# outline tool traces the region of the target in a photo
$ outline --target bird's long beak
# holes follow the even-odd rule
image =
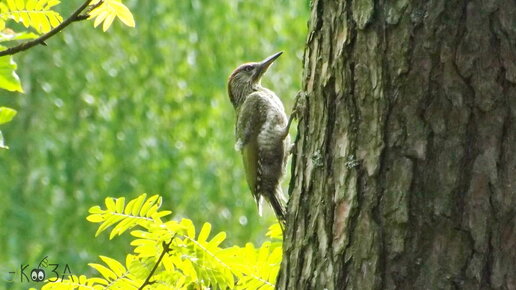
[[[259,81],[262,76],[267,70],[270,66],[270,65],[284,52],[280,51],[268,57],[259,63],[258,68],[253,77],[254,81]]]

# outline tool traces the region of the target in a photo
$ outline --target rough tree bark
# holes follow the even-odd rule
[[[467,1],[431,0],[427,1],[403,0],[384,1],[362,0],[346,1],[314,0],[304,61],[304,90],[307,97],[300,100],[301,115],[293,160],[293,175],[290,186],[289,213],[284,245],[284,258],[277,288],[282,289],[516,289],[516,2],[512,0],[483,0]]]

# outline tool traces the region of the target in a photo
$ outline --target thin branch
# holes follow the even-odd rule
[[[153,284],[155,282],[151,282],[150,280],[154,274],[154,273],[161,262],[162,258],[163,260],[164,255],[170,251],[170,246],[174,238],[174,236],[172,236],[171,241],[167,243],[163,241],[162,247],[163,245],[163,250],[158,259],[156,263],[149,274],[144,282],[139,289],[140,290],[142,290],[145,286]]]
[[[90,7],[89,8],[87,12],[81,15],[78,15],[74,21],[81,21],[89,18],[89,13],[95,9],[100,6],[104,3],[104,0],[100,0],[100,1]]]
[[[75,21],[79,21],[87,19],[89,17],[88,13],[103,3],[103,1],[100,1],[95,5],[90,8],[86,14],[82,15],[81,16],[81,12],[88,7],[92,0],[86,0],[74,13],[59,25],[47,33],[42,35],[38,38],[30,41],[25,42],[13,47],[0,51],[0,56],[13,55],[20,52],[24,51],[34,46],[41,44],[45,45],[45,41],[59,32]]]

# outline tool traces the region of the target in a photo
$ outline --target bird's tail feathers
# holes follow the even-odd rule
[[[258,197],[257,195],[256,202],[258,209],[259,216],[261,217],[263,213],[263,206],[265,202],[263,195],[259,195]]]
[[[270,194],[268,200],[282,226],[284,226],[286,221],[286,209],[285,204],[282,199],[283,197],[281,191],[282,190],[279,190],[274,193]]]

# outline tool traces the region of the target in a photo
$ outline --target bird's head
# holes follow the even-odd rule
[[[255,62],[245,63],[236,68],[231,74],[228,81],[228,92],[230,100],[235,108],[241,105],[245,99],[245,97],[260,87],[261,78],[270,66],[283,52],[278,52],[268,57],[260,62]]]

